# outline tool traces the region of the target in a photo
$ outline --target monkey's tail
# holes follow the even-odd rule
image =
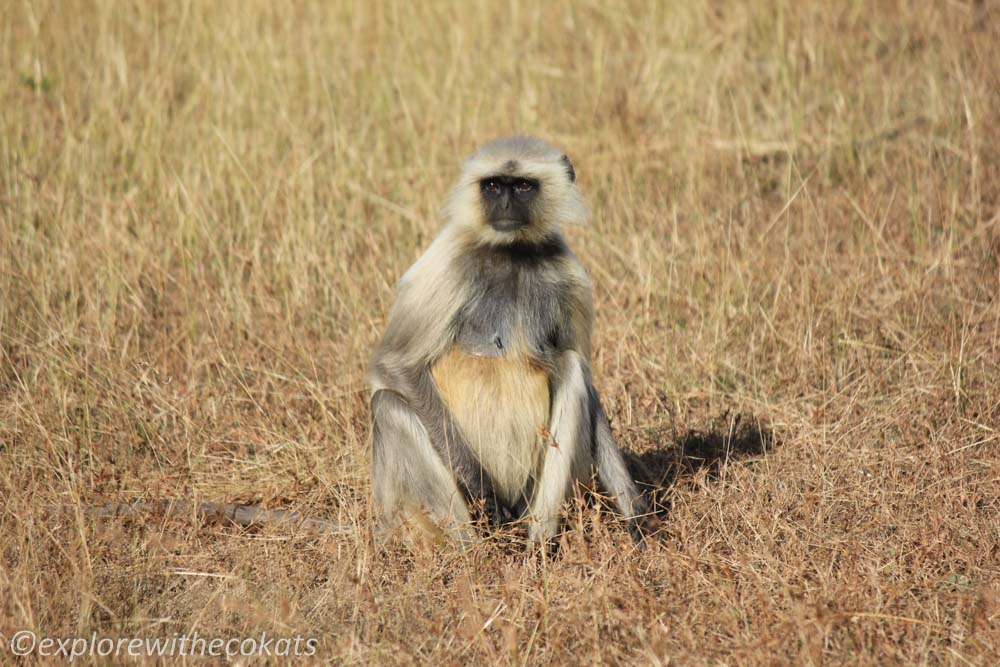
[[[231,503],[194,502],[174,499],[157,500],[84,506],[83,514],[101,518],[114,518],[153,514],[161,514],[167,516],[196,516],[205,523],[214,521],[246,528],[265,526],[275,526],[328,535],[345,535],[354,530],[351,526],[324,519],[309,517],[290,510],[270,510],[251,505]],[[73,505],[49,506],[50,510],[73,510]]]

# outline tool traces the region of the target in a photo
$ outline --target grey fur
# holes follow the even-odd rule
[[[571,347],[565,339],[570,333],[564,325],[568,316],[568,304],[573,297],[573,287],[565,278],[565,262],[569,261],[569,250],[562,238],[553,238],[542,246],[507,246],[470,249],[467,255],[456,259],[456,268],[462,281],[475,286],[470,297],[456,316],[457,342],[471,353],[487,356],[500,356],[512,346],[511,338],[518,330],[522,333],[534,357],[548,367],[554,366],[554,355],[561,349]]]
[[[613,497],[622,515],[628,519],[627,525],[634,538],[638,540],[642,538],[642,532],[648,513],[648,508],[629,472],[618,447],[614,440],[609,421],[602,406],[596,390],[591,383],[588,387],[590,409],[594,419],[593,457],[599,480],[607,493]]]
[[[373,491],[381,525],[388,529],[421,510],[464,543],[470,539],[468,503],[481,506],[494,524],[515,516],[527,519],[530,541],[546,543],[558,532],[558,513],[575,480],[588,482],[594,469],[636,536],[646,508],[614,440],[589,371],[589,350],[592,304],[589,280],[558,230],[561,225],[585,222],[587,214],[568,158],[559,150],[534,138],[512,137],[485,146],[468,160],[446,208],[447,224],[433,244],[401,280],[387,329],[372,359],[369,376],[372,387],[373,443]],[[554,442],[542,449],[523,450],[501,439],[488,444],[500,455],[483,457],[481,428],[470,442],[440,394],[433,372],[438,361],[457,352],[460,359],[527,360],[548,378],[547,430]],[[480,180],[496,176],[529,177],[540,183],[538,198],[532,204],[530,225],[504,233],[487,225],[479,192]],[[464,402],[485,416],[515,408]],[[518,491],[497,494],[494,479],[516,480]],[[528,458],[512,459],[509,468],[504,456],[533,456],[537,450],[539,464]],[[507,423],[531,426],[512,412]],[[529,474],[510,478],[512,470],[530,470]]]
[[[380,485],[376,482],[386,479],[398,479],[398,471],[384,475],[376,474],[386,469],[384,463],[395,449],[391,443],[406,444],[406,438],[385,436],[385,426],[399,426],[405,415],[415,423],[402,425],[426,436],[437,457],[448,466],[463,497],[468,501],[481,501],[487,517],[495,524],[509,517],[498,503],[491,479],[472,452],[441,399],[427,369],[403,369],[393,374],[390,369],[379,368],[384,377],[394,384],[396,390],[380,389],[371,398],[373,421],[373,485],[377,495]],[[391,494],[427,501],[416,503],[433,508],[438,506],[437,498],[420,492],[420,487]],[[383,420],[379,410],[384,402],[393,415]],[[379,502],[380,507],[387,507],[386,503]],[[440,514],[432,509],[432,515]]]
[[[380,390],[372,396],[371,404],[373,419],[373,468],[381,474],[380,479],[392,480],[392,483],[373,483],[376,504],[386,513],[401,515],[410,510],[409,499],[420,498],[423,505],[433,510],[433,518],[444,525],[460,542],[471,543],[475,536],[469,525],[470,519],[464,499],[458,494],[454,479],[454,466],[449,470],[433,449],[429,436],[420,421],[413,419],[413,411],[399,395],[387,390]],[[395,442],[406,446],[393,446]]]

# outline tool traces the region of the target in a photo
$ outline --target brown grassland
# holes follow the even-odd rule
[[[0,22],[0,664],[13,660],[7,644],[18,629],[50,636],[302,636],[319,638],[318,657],[333,663],[688,664],[996,664],[1000,641],[1000,6],[995,2],[453,2],[449,3],[10,1]],[[567,235],[595,284],[594,374],[618,438],[662,518],[662,531],[638,551],[603,503],[582,497],[569,507],[559,553],[547,562],[523,554],[514,531],[504,529],[469,551],[419,543],[377,548],[372,539],[365,364],[387,315],[395,281],[436,234],[439,207],[463,157],[482,141],[516,131],[544,136],[571,154],[594,220]],[[95,518],[86,508],[108,503],[166,498],[247,503],[342,522],[345,532],[320,536],[286,525],[244,529],[186,514]]]

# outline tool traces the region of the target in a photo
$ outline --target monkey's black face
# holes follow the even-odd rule
[[[534,179],[501,175],[484,178],[480,183],[485,216],[488,223],[494,229],[501,232],[512,232],[528,226],[531,221],[531,207],[539,192],[539,182]]]

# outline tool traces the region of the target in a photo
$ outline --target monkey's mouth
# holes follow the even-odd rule
[[[529,226],[526,221],[511,219],[502,219],[500,220],[491,220],[489,223],[493,229],[499,232],[514,232]]]

